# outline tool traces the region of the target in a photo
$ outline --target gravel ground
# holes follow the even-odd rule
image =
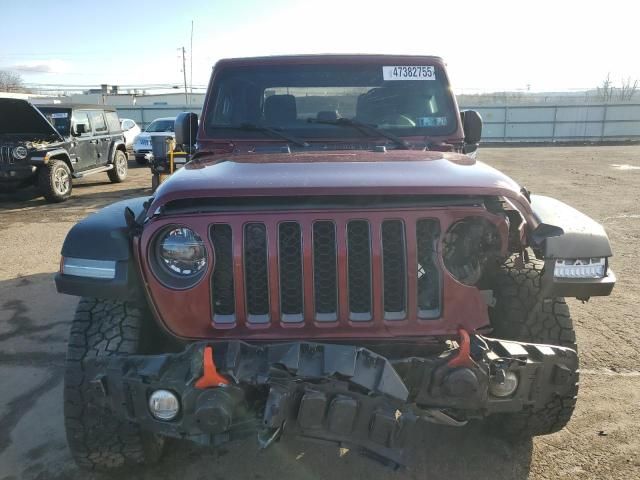
[[[571,300],[581,356],[582,380],[577,409],[568,427],[559,433],[517,445],[487,436],[476,426],[460,429],[426,426],[422,430],[417,464],[410,470],[394,474],[398,479],[472,478],[477,479],[640,478],[640,345],[637,334],[640,324],[636,307],[640,296],[637,249],[640,238],[640,147],[559,147],[482,149],[480,159],[508,173],[533,192],[553,196],[575,206],[606,226],[616,254],[611,264],[619,279],[612,297],[594,299],[586,304]],[[104,174],[77,182],[71,199],[64,204],[48,205],[32,191],[25,191],[16,196],[0,195],[0,386],[0,479],[74,479],[109,478],[80,472],[73,463],[65,443],[62,416],[62,373],[68,324],[78,299],[56,294],[52,276],[58,267],[60,247],[69,227],[92,211],[121,198],[149,194],[150,176],[147,168],[135,168],[132,161],[129,179],[123,184],[111,185]],[[154,468],[118,474],[118,478],[163,479],[253,479],[288,478],[373,480],[390,476],[390,472],[375,462],[328,447],[284,440],[266,452],[258,452],[252,440],[236,448],[208,450],[177,442],[172,442],[162,463]]]

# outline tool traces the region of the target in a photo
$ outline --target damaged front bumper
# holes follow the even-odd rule
[[[140,424],[143,429],[159,434],[214,446],[251,435],[257,435],[261,447],[266,447],[284,433],[331,443],[362,452],[392,465],[404,465],[408,462],[407,451],[416,422],[422,420],[459,426],[471,419],[543,406],[556,396],[566,395],[576,382],[578,362],[576,351],[562,347],[514,342],[469,335],[462,331],[459,344],[437,354],[400,358],[386,357],[360,346],[304,342],[252,345],[238,341],[195,342],[179,353],[86,359],[85,370],[91,385],[89,401],[92,406],[106,409],[116,416]],[[156,390],[169,390],[179,399],[179,413],[170,421],[156,420],[149,408],[149,397]]]

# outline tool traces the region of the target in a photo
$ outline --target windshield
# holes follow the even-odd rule
[[[400,136],[429,136],[450,134],[456,130],[456,117],[450,91],[443,72],[435,66],[393,66],[373,65],[303,65],[232,67],[224,69],[216,78],[214,89],[207,111],[206,132],[211,137],[254,137],[261,134],[255,130],[239,129],[231,134],[228,130],[248,124],[264,126],[284,130],[302,139],[362,136],[352,128],[343,128],[346,122],[335,122],[340,119],[352,120],[385,130]]]
[[[37,107],[45,117],[62,136],[70,136],[70,110],[62,108],[42,107]]]
[[[165,132],[174,132],[175,119],[167,119],[165,120],[155,120],[147,127],[145,131],[150,133]]]

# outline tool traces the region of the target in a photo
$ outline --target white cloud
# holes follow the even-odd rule
[[[48,60],[32,60],[23,62],[10,66],[9,69],[24,74],[40,74],[44,73],[59,74],[69,72],[70,66],[67,62],[54,59]]]

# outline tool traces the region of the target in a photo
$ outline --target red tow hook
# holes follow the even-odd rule
[[[461,328],[458,331],[460,337],[459,342],[459,347],[458,352],[452,359],[447,362],[447,366],[452,368],[461,367],[473,367],[474,363],[470,355],[470,337],[467,331]]]
[[[195,384],[195,388],[202,389],[221,386],[230,384],[230,382],[224,377],[218,373],[213,357],[213,350],[211,346],[206,346],[203,353],[203,376],[197,380]]]

